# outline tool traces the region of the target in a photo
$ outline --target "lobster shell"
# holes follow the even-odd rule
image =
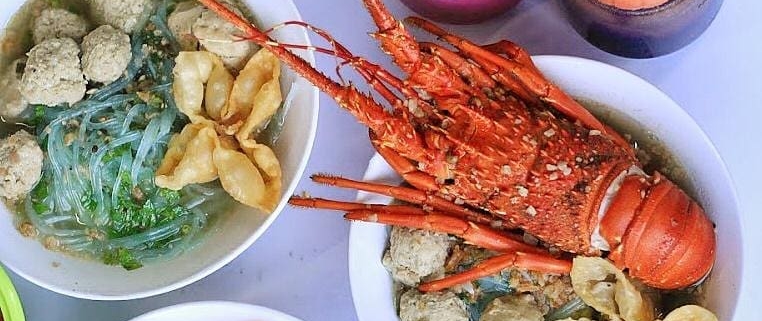
[[[407,76],[402,80],[366,60],[354,56],[325,32],[301,22],[289,22],[304,26],[329,40],[333,49],[279,44],[215,0],[199,0],[241,29],[247,39],[268,49],[370,128],[372,142],[379,152],[417,191],[322,177],[324,182],[399,196],[414,195],[410,200],[425,205],[423,213],[409,208],[405,213],[312,201],[292,199],[293,203],[348,210],[350,218],[445,230],[486,246],[511,244],[510,238],[477,223],[461,224],[432,213],[430,207],[463,220],[481,221],[488,220],[510,227],[519,227],[547,243],[564,251],[587,255],[601,255],[610,250],[610,257],[617,265],[645,283],[663,289],[679,288],[694,284],[707,274],[714,262],[715,238],[711,223],[699,205],[657,172],[653,177],[631,171],[639,166],[632,149],[619,134],[607,127],[557,87],[544,78],[523,49],[507,41],[481,46],[451,34],[420,18],[409,18],[408,22],[429,31],[455,48],[451,50],[432,43],[418,43],[388,11],[380,0],[363,0],[379,30],[374,36]],[[287,47],[316,50],[334,55],[353,66],[392,107],[393,112],[353,87],[338,84],[290,52]],[[568,270],[568,264],[545,258],[549,272]],[[528,261],[522,251],[501,261],[506,264]],[[440,205],[447,200],[470,207],[457,210]],[[609,247],[591,242],[598,230]],[[602,208],[605,198],[612,198],[609,206]]]

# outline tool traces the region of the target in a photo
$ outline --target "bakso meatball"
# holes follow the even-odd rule
[[[82,63],[83,73],[88,80],[107,84],[118,79],[125,71],[132,57],[130,39],[129,35],[109,25],[104,25],[99,27],[84,37],[82,44],[82,52],[83,50]]]
[[[82,17],[76,14],[60,8],[47,8],[41,12],[40,16],[35,19],[32,32],[34,43],[37,44],[49,39],[62,38],[71,38],[78,42],[88,33],[88,25],[86,20]]]
[[[422,294],[415,289],[411,289],[401,295],[399,306],[399,316],[401,321],[469,321],[469,314],[463,301],[450,291]]]
[[[543,321],[544,317],[542,312],[535,302],[534,298],[531,295],[525,294],[523,295],[510,295],[494,299],[487,307],[484,311],[479,321],[500,321],[504,320],[523,321]]]
[[[93,18],[99,25],[108,24],[127,33],[131,33],[145,13],[150,12],[153,8],[154,1],[150,0],[87,0]]]
[[[446,259],[448,255],[450,247],[450,243],[448,235],[424,230],[412,229],[400,227],[394,227],[391,232],[390,241],[390,247],[386,252],[382,261],[385,266],[391,273],[395,280],[404,284],[411,286],[417,285],[423,278],[438,272],[443,272]]]
[[[28,105],[27,101],[22,97],[20,90],[20,84],[25,62],[24,58],[16,60],[10,64],[0,78],[0,114],[6,121],[15,121],[20,120],[19,117],[27,107]]]
[[[203,12],[208,10],[194,1],[188,1],[178,4],[173,12],[168,16],[168,27],[179,43],[182,50],[187,51],[193,51],[197,50],[199,44],[197,39],[193,34],[192,28],[196,20],[200,18]]]
[[[43,157],[43,153],[36,141],[34,136],[23,130],[21,130],[7,138],[0,140],[0,196],[10,201],[14,201],[21,198],[31,191],[41,176]]]
[[[54,106],[64,103],[74,104],[83,98],[86,90],[86,83],[81,69],[79,56],[80,50],[76,42],[70,38],[60,38],[47,40],[33,47],[27,55],[28,57],[20,87],[22,97],[32,104],[41,104],[49,106]]]
[[[193,34],[199,41],[203,48],[208,51],[214,53],[220,57],[227,68],[236,72],[241,70],[252,55],[256,49],[254,44],[249,41],[240,41],[241,33],[236,26],[209,10],[205,10],[192,26]],[[241,11],[233,5],[223,2],[229,8],[241,16]]]

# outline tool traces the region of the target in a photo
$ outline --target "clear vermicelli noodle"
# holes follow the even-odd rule
[[[178,191],[160,188],[154,183],[155,172],[164,157],[170,138],[188,122],[188,118],[178,112],[172,93],[172,71],[179,46],[166,25],[169,1],[162,1],[151,16],[141,23],[131,37],[132,58],[122,77],[98,89],[81,101],[71,106],[31,106],[31,122],[37,129],[38,142],[45,153],[42,175],[38,184],[18,205],[22,224],[31,224],[46,247],[103,260],[107,264],[121,265],[127,269],[139,268],[145,262],[157,258],[169,258],[192,246],[204,227],[209,215],[223,211],[230,198],[215,182],[199,185],[190,185]]]

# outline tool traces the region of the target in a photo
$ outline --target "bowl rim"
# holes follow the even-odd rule
[[[688,120],[694,124],[704,145],[708,147],[712,155],[706,155],[714,158],[719,165],[717,169],[721,175],[727,179],[727,186],[723,186],[728,192],[731,205],[735,211],[737,220],[734,222],[739,240],[743,240],[743,217],[734,180],[718,150],[709,137],[693,118],[670,97],[658,87],[639,76],[619,67],[595,60],[573,56],[557,55],[533,55],[532,59],[542,71],[543,64],[584,65],[592,68],[603,69],[622,77],[627,77],[641,84],[644,88],[649,87],[658,95],[670,104],[673,112]],[[362,290],[358,288],[361,276],[361,268],[354,266],[361,250],[357,240],[362,238],[364,233],[369,226],[379,226],[377,228],[385,228],[385,226],[362,222],[351,222],[348,245],[348,256],[347,261],[349,276],[351,295],[357,316],[359,320],[376,320],[373,318],[365,319],[364,309],[359,307],[357,302],[365,302]],[[739,300],[746,287],[741,283],[738,287],[730,311],[731,320],[738,314]],[[741,241],[737,246],[739,251],[738,255],[740,266],[736,267],[740,273],[739,281],[745,275],[746,267],[744,263],[744,245]],[[370,169],[374,161],[384,161],[377,152],[370,160],[368,169],[364,175],[364,179],[371,173]],[[368,195],[359,191],[357,198],[360,199]],[[386,197],[373,199],[375,202]],[[382,259],[378,259],[379,264]]]
[[[310,106],[311,114],[305,151],[298,163],[297,169],[290,184],[283,190],[281,200],[276,208],[244,242],[212,264],[173,283],[155,288],[127,294],[108,295],[85,292],[80,292],[64,287],[47,283],[27,273],[21,268],[7,262],[2,257],[0,260],[7,268],[28,281],[43,288],[60,294],[75,298],[98,301],[123,301],[147,298],[167,293],[179,289],[203,279],[231,262],[246,250],[265,233],[282,212],[287,205],[288,195],[292,195],[305,171],[313,150],[316,138],[319,114],[319,90],[314,86],[310,85],[308,89],[303,90],[310,95]],[[278,4],[295,13],[295,20],[303,20],[301,13],[293,0],[288,0]],[[313,67],[316,63],[314,53],[306,50],[303,57]],[[311,46],[311,40],[306,30],[298,30],[299,36],[304,38],[306,46]],[[17,3],[19,7],[26,2],[22,0]],[[241,0],[243,5],[247,5],[245,0]],[[8,16],[13,17],[14,12]],[[8,321],[16,321],[14,318]]]
[[[222,310],[245,311],[253,317],[272,317],[274,321],[301,321],[300,319],[276,310],[267,307],[240,302],[230,301],[196,301],[192,302],[187,302],[160,308],[146,313],[129,320],[134,321],[152,320],[158,317],[165,317],[180,310],[196,310],[200,309],[209,310]]]

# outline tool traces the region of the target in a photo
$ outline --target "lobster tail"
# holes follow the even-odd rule
[[[672,182],[657,173],[652,180],[637,176],[630,176],[626,178],[601,222],[601,234],[611,246],[612,251],[610,257],[620,268],[628,268],[631,276],[638,278],[648,285],[663,289],[677,289],[695,284],[708,274],[713,265],[716,240],[712,224],[708,219],[701,207]]]

